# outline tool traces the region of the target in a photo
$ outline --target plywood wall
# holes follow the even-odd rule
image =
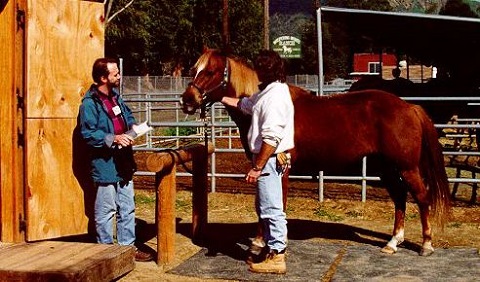
[[[103,14],[103,4],[86,1],[59,0],[55,1],[49,0],[29,0],[28,13],[29,17],[28,26],[28,57],[29,61],[28,76],[28,90],[29,96],[27,108],[28,118],[72,118],[76,117],[81,96],[92,83],[91,70],[94,59],[103,55],[104,41]]]
[[[79,104],[83,95],[92,83],[91,68],[95,59],[104,55],[104,7],[102,3],[68,0],[28,0],[28,19],[27,40],[28,52],[26,116],[27,146],[27,200],[27,241],[85,233],[88,222],[85,199],[85,189],[80,185],[82,181],[75,177],[72,167],[73,159],[73,136]]]

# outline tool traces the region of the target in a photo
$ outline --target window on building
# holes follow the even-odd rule
[[[381,70],[381,67],[380,62],[369,62],[368,65],[369,69],[369,73],[374,74],[380,74]]]

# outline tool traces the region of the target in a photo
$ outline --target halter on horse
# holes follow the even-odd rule
[[[223,80],[222,80],[215,86],[207,90],[205,90],[201,87],[196,84],[195,83],[195,79],[191,82],[189,83],[187,87],[192,87],[196,89],[201,95],[202,102],[200,107],[201,109],[201,117],[203,120],[206,116],[206,113],[213,103],[216,102],[211,99],[210,94],[220,88],[224,91],[225,91],[229,81],[229,65],[228,58],[225,63],[225,67],[223,73]]]

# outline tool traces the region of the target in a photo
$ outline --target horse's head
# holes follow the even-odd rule
[[[194,74],[193,80],[187,87],[182,96],[183,113],[192,114],[203,105],[220,101],[222,97],[227,96],[234,97],[249,96],[258,90],[258,79],[254,70],[244,63],[232,58],[228,57],[218,50],[212,49],[206,49],[195,64],[192,70]]]
[[[207,49],[197,61],[192,70],[194,73],[193,81],[188,85],[182,96],[182,100],[183,110],[185,113],[192,114],[203,105],[215,102],[220,101],[222,97],[226,95],[229,82],[230,71],[229,64],[229,59],[217,50]]]

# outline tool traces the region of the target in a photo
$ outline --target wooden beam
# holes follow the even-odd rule
[[[207,175],[208,169],[208,155],[214,152],[213,144],[209,143],[206,146],[203,142],[176,150],[169,150],[164,152],[152,154],[148,156],[145,164],[148,170],[156,173],[156,214],[157,236],[157,263],[162,265],[167,264],[173,261],[175,252],[174,248],[175,242],[176,225],[175,220],[176,182],[176,165],[185,163],[193,160],[193,165],[192,229],[192,233],[194,240],[203,239],[206,231],[208,208],[208,179]]]
[[[113,281],[124,275],[134,269],[135,265],[134,257],[136,249],[132,246],[126,246],[103,244],[46,241],[32,243],[21,243],[2,248],[2,256],[0,256],[0,281],[16,281],[21,282],[36,281],[40,282],[55,281]]]

